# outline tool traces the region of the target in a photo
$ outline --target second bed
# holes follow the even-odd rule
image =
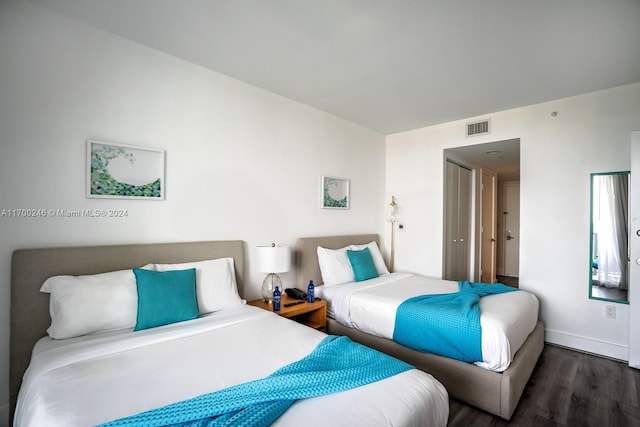
[[[480,300],[482,332],[482,348],[483,360],[473,364],[434,354],[411,349],[393,341],[396,310],[403,301],[416,295],[431,294],[444,294],[457,291],[457,283],[453,282],[400,273],[387,273],[364,281],[342,283],[336,286],[318,286],[317,294],[328,301],[328,327],[331,334],[347,335],[354,340],[402,359],[434,375],[447,389],[451,396],[506,419],[510,419],[542,350],[544,342],[544,328],[538,317],[538,302],[535,296],[523,291],[489,296]],[[374,234],[364,235],[299,238],[297,245],[299,287],[303,287],[309,279],[320,285],[326,277],[326,259],[319,260],[319,247],[328,251],[342,249],[348,246],[359,249],[375,241],[377,246],[378,236]],[[379,271],[385,269],[380,255],[376,258],[374,250],[373,258]],[[345,279],[330,277],[331,282],[340,283]],[[325,267],[321,274],[320,263]]]

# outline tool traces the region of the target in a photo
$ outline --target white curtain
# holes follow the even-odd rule
[[[593,206],[600,211],[597,220],[594,225],[597,231],[597,281],[602,286],[621,289],[628,289],[628,228],[627,224],[628,206],[628,174],[614,174],[598,176],[598,185],[594,187],[594,202],[599,201],[599,206]]]

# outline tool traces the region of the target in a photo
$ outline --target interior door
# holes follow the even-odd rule
[[[455,241],[457,233],[458,189],[458,173],[456,165],[448,161],[445,164],[444,214],[444,265],[443,278],[448,279],[455,275],[455,265],[454,261],[456,248]]]
[[[484,283],[496,283],[496,276],[497,228],[497,174],[489,169],[482,169],[481,198],[481,250],[480,259],[481,271],[480,280]]]
[[[469,280],[469,249],[471,226],[471,206],[472,174],[470,170],[447,160],[445,174],[445,201],[444,224],[445,228],[444,245],[444,265],[443,278],[449,280]]]
[[[520,184],[515,183],[505,183],[504,190],[504,234],[502,237],[504,240],[504,276],[519,277],[519,241],[520,201]]]

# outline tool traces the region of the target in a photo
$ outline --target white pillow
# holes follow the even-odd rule
[[[345,247],[340,249],[328,249],[319,246],[317,249],[318,260],[323,281],[323,286],[332,286],[355,281],[354,273],[346,252],[349,247]]]
[[[72,276],[67,275],[50,277],[46,280],[39,291],[50,294],[50,314],[52,321],[47,333],[54,339],[65,339],[100,332],[134,327],[137,319],[137,292],[136,281],[133,271],[129,269],[92,275]]]
[[[196,268],[196,291],[198,306],[200,314],[204,314],[219,310],[241,306],[244,302],[240,297],[238,293],[235,274],[233,258],[221,258],[219,259],[209,260],[176,264],[154,264],[152,268],[156,271],[180,270],[192,268]]]
[[[378,273],[380,275],[389,273],[376,241],[363,245],[352,245],[338,249],[329,249],[321,247],[317,247],[318,260],[323,280],[325,286],[332,286],[355,281],[353,269],[347,255],[347,250],[361,250],[366,247],[369,248],[370,252]]]
[[[378,273],[380,275],[389,273],[389,272],[376,242],[373,241],[365,245],[352,245],[347,249],[356,250],[362,250],[366,247],[369,248],[370,252]]]

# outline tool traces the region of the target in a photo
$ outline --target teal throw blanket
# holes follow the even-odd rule
[[[353,342],[347,337],[328,336],[306,357],[282,368],[265,378],[241,384],[105,424],[103,426],[269,426],[298,399],[309,398],[341,391],[361,386],[395,375],[413,368],[412,366],[379,352]],[[308,414],[311,420],[314,414]]]
[[[482,361],[480,313],[479,302],[481,296],[514,291],[518,289],[499,284],[489,284],[460,281],[459,286],[459,292],[447,294],[424,295],[411,298],[403,302],[397,309],[393,340],[410,348],[424,352],[437,354],[466,362]]]

